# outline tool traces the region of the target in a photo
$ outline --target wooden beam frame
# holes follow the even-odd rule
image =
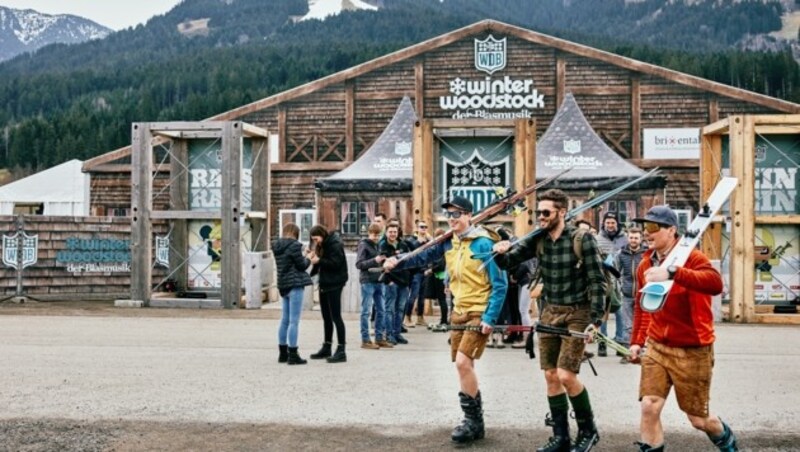
[[[730,265],[729,282],[730,296],[729,321],[739,323],[761,323],[800,324],[800,315],[761,314],[755,304],[755,225],[800,225],[800,215],[765,215],[755,213],[756,177],[755,146],[757,133],[796,134],[800,128],[800,115],[736,115],[715,122],[703,128],[701,139],[701,194],[706,197],[711,185],[716,180],[720,170],[723,135],[728,135],[730,160],[730,174],[739,180],[730,202]],[[703,242],[703,250],[711,259],[715,257],[712,248],[719,250],[722,246],[709,244],[709,231]],[[722,242],[714,237],[712,232],[712,242]]]
[[[220,219],[222,226],[222,278],[221,301],[225,309],[240,305],[242,284],[240,222],[245,215],[241,207],[243,140],[246,136],[252,141],[254,157],[253,174],[253,208],[259,210],[259,215],[251,216],[251,221],[266,223],[266,233],[254,244],[257,250],[268,249],[269,228],[268,224],[269,200],[269,164],[268,134],[266,130],[239,122],[219,122],[197,123],[175,122],[171,123],[134,123],[132,127],[132,209],[131,244],[132,256],[131,297],[149,307],[152,297],[152,220],[170,220],[174,222],[172,247],[176,250],[170,253],[171,268],[176,269],[183,265],[184,269],[176,273],[179,283],[188,276],[188,267],[184,265],[188,254],[188,234],[187,221],[193,219]],[[173,147],[169,170],[173,177],[170,189],[170,211],[153,211],[153,134],[165,131],[183,137],[198,131],[202,137],[220,138],[222,159],[221,178],[221,208],[216,211],[191,211],[189,199],[188,144],[184,138],[179,139]],[[216,130],[217,136],[208,133]]]

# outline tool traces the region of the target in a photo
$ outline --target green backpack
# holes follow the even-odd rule
[[[622,286],[620,279],[620,273],[618,269],[617,261],[614,257],[598,249],[602,263],[603,275],[605,279],[605,307],[606,313],[615,313],[621,308],[623,299]],[[580,268],[583,264],[582,241],[585,234],[590,231],[582,229],[577,229],[572,233],[573,251],[578,260],[576,268]],[[537,260],[541,261],[541,257],[544,253],[544,242],[541,238],[537,243],[537,248],[536,252]],[[538,280],[538,266],[537,273],[534,277],[534,281]]]

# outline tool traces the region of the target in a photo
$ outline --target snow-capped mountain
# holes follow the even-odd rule
[[[49,15],[30,9],[20,10],[0,6],[0,61],[9,59],[21,53],[33,51],[48,44],[59,43],[72,44],[90,40],[103,38],[113,31],[108,28],[87,19],[72,15]]]
[[[344,11],[366,10],[377,11],[378,7],[362,0],[308,0],[309,8],[309,12],[298,20],[301,21],[313,19],[323,20],[328,17],[336,15]]]

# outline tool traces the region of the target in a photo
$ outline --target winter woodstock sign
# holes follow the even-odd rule
[[[530,79],[518,79],[507,76],[496,80],[490,76],[506,67],[507,57],[507,43],[505,38],[499,40],[490,35],[485,40],[474,40],[474,58],[475,68],[490,75],[480,79],[466,79],[457,77],[449,81],[449,95],[440,96],[440,108],[446,111],[455,111],[451,116],[455,119],[477,118],[494,119],[505,119],[526,118],[532,115],[531,109],[544,108],[544,95],[533,88],[534,81]]]

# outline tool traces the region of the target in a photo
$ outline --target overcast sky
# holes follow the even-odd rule
[[[119,30],[145,22],[153,16],[165,13],[182,1],[180,0],[33,0],[0,0],[0,5],[16,9],[33,9],[40,12],[50,14],[71,14],[87,18],[112,29]]]

